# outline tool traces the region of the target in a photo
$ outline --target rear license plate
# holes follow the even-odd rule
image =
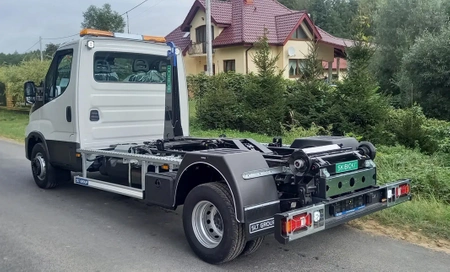
[[[356,160],[352,161],[349,161],[341,163],[336,164],[336,173],[341,173],[350,171],[359,169],[358,168],[358,161]]]

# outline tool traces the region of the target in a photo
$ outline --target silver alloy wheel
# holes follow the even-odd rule
[[[204,247],[209,248],[214,248],[221,242],[223,235],[223,221],[221,215],[219,211],[211,202],[207,201],[201,201],[195,205],[192,214],[192,223],[193,231],[197,239]]]
[[[33,169],[32,169],[35,174],[40,180],[44,180],[46,175],[46,163],[41,153],[37,153],[33,161],[32,166]]]

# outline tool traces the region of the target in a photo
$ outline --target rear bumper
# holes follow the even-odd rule
[[[411,200],[411,194],[409,188],[406,193],[398,189],[405,187],[410,188],[410,179],[404,179],[377,187],[369,189],[348,195],[339,198],[294,210],[276,214],[274,218],[274,235],[276,240],[282,244],[286,244],[294,240],[340,225],[349,221]],[[291,232],[293,225],[303,227]]]

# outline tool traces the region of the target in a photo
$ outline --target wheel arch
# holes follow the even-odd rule
[[[35,131],[33,131],[27,136],[25,144],[26,148],[26,158],[29,160],[31,160],[31,156],[32,152],[33,149],[36,144],[41,143],[43,144],[45,149],[47,152],[47,156],[49,156],[48,151],[47,142],[46,144],[45,138],[42,134],[42,133]]]
[[[179,177],[175,187],[175,206],[183,205],[186,198],[190,191],[197,186],[203,184],[213,182],[222,182],[226,184],[230,190],[231,195],[233,200],[236,217],[239,223],[237,216],[237,209],[236,200],[229,182],[221,172],[221,171],[211,164],[207,162],[194,162],[184,168]]]
[[[220,150],[214,151],[208,151],[190,153],[186,154],[179,168],[175,184],[173,190],[173,206],[182,205],[189,191],[197,185],[208,182],[213,182],[221,180],[227,184],[233,199],[234,209],[235,207],[236,220],[240,223],[245,223],[249,213],[245,210],[249,210],[257,206],[264,206],[279,201],[278,191],[273,176],[264,176],[248,179],[244,179],[243,174],[248,171],[263,169],[269,167],[261,153],[253,151],[230,150],[224,151]]]

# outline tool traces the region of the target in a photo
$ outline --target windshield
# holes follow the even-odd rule
[[[144,54],[116,52],[96,52],[94,55],[94,79],[98,82],[144,83],[165,84],[166,80],[166,73],[167,57],[163,56]]]

